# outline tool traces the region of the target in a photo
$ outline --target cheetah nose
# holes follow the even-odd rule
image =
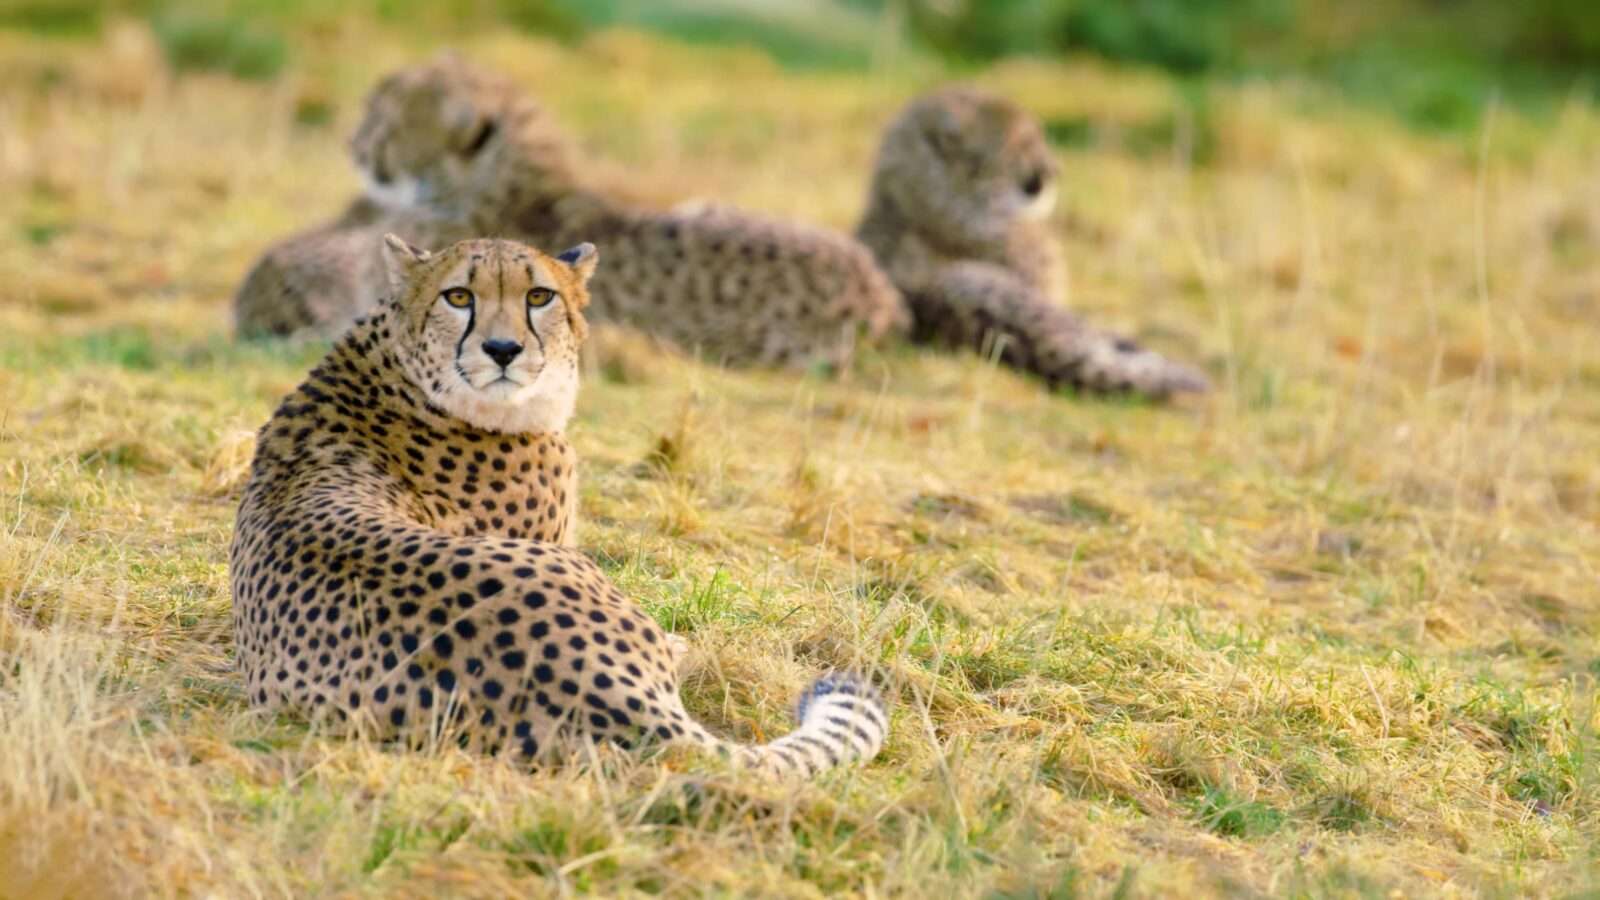
[[[482,346],[483,351],[496,363],[503,368],[507,366],[522,352],[523,348],[521,344],[514,341],[502,339],[485,340]]]

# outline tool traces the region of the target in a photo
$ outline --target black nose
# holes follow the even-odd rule
[[[486,355],[503,368],[509,365],[523,350],[523,346],[515,341],[500,339],[485,340],[481,347]]]

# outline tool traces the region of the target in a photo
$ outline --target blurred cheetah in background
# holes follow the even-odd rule
[[[375,284],[377,234],[391,229],[419,243],[440,244],[481,233],[506,233],[543,245],[565,245],[586,236],[604,242],[611,263],[593,284],[597,314],[723,362],[801,365],[844,362],[859,336],[871,340],[912,326],[917,341],[986,352],[998,347],[1000,361],[1056,384],[1103,392],[1135,391],[1157,398],[1207,389],[1203,374],[1091,327],[1051,299],[1060,259],[1043,221],[1052,207],[1056,164],[1036,122],[1014,105],[969,89],[947,89],[916,101],[888,128],[858,235],[867,247],[828,231],[760,219],[719,204],[655,213],[617,202],[581,185],[570,141],[544,110],[509,80],[447,55],[386,77],[369,97],[367,113],[350,146],[369,193],[340,221],[278,244],[255,267],[235,300],[241,335],[308,330],[334,334],[376,299],[361,286]]]
[[[1012,103],[965,86],[937,90],[913,101],[886,129],[877,157],[867,207],[856,234],[870,248],[910,306],[913,339],[986,352],[995,347],[1003,363],[1042,377],[1047,383],[1100,392],[1135,392],[1157,398],[1208,389],[1206,378],[1195,369],[1143,349],[1130,340],[1094,329],[1053,301],[1061,262],[1045,222],[1053,206],[1057,167],[1039,123]]]
[[[238,657],[252,704],[350,720],[377,735],[419,741],[446,736],[485,751],[536,757],[563,733],[632,742],[645,738],[700,746],[769,775],[806,775],[877,754],[888,728],[885,707],[873,687],[853,675],[831,675],[818,680],[802,694],[797,731],[769,744],[747,747],[716,738],[688,716],[678,696],[672,642],[640,608],[620,593],[589,558],[569,547],[575,490],[575,458],[563,432],[574,407],[588,283],[598,256],[588,243],[553,258],[509,241],[475,240],[431,254],[386,237],[387,298],[347,333],[262,429],[229,555]]]
[[[437,245],[479,234],[503,234],[540,246],[562,246],[589,239],[605,247],[609,263],[592,284],[593,310],[600,319],[630,325],[711,360],[733,364],[841,364],[850,357],[859,334],[871,340],[907,324],[902,301],[865,248],[845,234],[723,210],[711,215],[640,210],[585,187],[576,171],[571,143],[546,112],[507,79],[446,54],[431,62],[399,71],[383,80],[369,97],[366,115],[351,142],[352,155],[368,185],[366,203],[382,212],[374,221],[352,216],[278,244],[256,265],[235,297],[235,320],[240,336],[308,331],[333,335],[375,302],[378,235],[389,229],[418,244]]]

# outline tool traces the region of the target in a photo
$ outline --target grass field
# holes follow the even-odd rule
[[[59,43],[0,31],[0,896],[621,894],[1045,896],[1575,896],[1600,883],[1600,269],[1600,112],[1573,102],[1534,118],[1500,108],[1468,139],[1425,137],[1304,84],[1212,84],[1202,96],[1156,75],[1083,63],[1007,62],[977,77],[1039,113],[1061,145],[1064,241],[1076,308],[1209,368],[1220,389],[1175,409],[1053,395],[980,359],[882,347],[837,377],[721,371],[613,332],[599,338],[573,434],[584,462],[582,546],[693,650],[685,682],[689,708],[715,730],[749,740],[782,734],[795,692],[828,665],[878,666],[895,707],[892,740],[877,762],[798,787],[752,783],[687,753],[638,759],[602,750],[534,774],[453,751],[409,752],[346,740],[250,712],[232,668],[226,550],[251,435],[322,350],[229,341],[229,293],[267,242],[336,212],[357,187],[342,144],[376,75],[428,52],[413,40],[345,21],[307,32],[279,77],[254,82],[206,72],[174,77],[142,25]],[[844,229],[858,214],[877,130],[903,100],[944,76],[926,63],[886,73],[786,72],[751,51],[691,48],[609,31],[571,47],[489,32],[459,43],[472,58],[514,74],[578,135],[604,176],[667,199],[707,196]]]

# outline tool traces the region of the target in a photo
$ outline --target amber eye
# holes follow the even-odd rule
[[[535,287],[528,292],[527,297],[527,302],[530,307],[539,308],[547,305],[558,295],[553,290],[542,287]]]
[[[474,296],[470,290],[458,287],[445,290],[441,295],[450,306],[460,309],[468,308],[474,302]]]

